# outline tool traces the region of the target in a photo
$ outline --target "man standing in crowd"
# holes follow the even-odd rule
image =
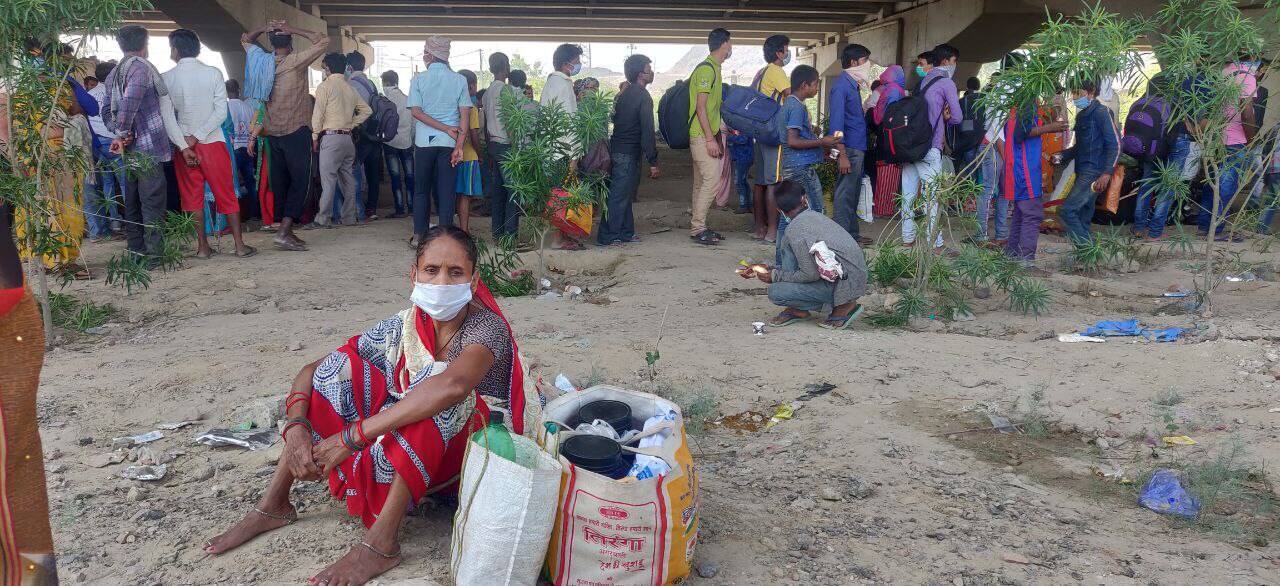
[[[756,141],[753,166],[756,170],[753,191],[753,205],[756,237],[772,244],[776,240],[779,221],[777,208],[773,200],[775,187],[783,178],[783,145],[768,146]],[[757,91],[782,105],[791,91],[790,79],[783,69],[790,61],[789,38],[784,35],[774,35],[766,38],[763,49],[766,65],[757,75],[754,85]]]
[[[97,179],[87,178],[85,184],[85,207],[88,235],[92,242],[114,237],[122,229],[120,208],[115,196],[117,186],[123,189],[125,182],[120,155],[110,152],[109,147],[116,137],[115,133],[107,127],[101,116],[106,110],[104,105],[108,87],[105,83],[99,83],[86,90],[99,104],[99,115],[89,117],[90,128],[93,133],[93,152],[97,173]],[[95,69],[95,77],[100,80],[106,80],[116,65],[114,61],[98,63]]]
[[[468,135],[461,127],[461,121],[468,120],[472,104],[466,80],[448,67],[451,41],[444,36],[431,36],[425,42],[423,59],[427,68],[413,78],[407,102],[417,122],[415,136],[415,185],[413,206],[415,243],[428,231],[433,199],[440,226],[453,226],[456,207],[456,166],[463,159],[463,145]]]
[[[553,71],[549,74],[540,97],[540,103],[545,108],[557,103],[566,113],[573,117],[577,110],[577,97],[571,77],[580,74],[582,67],[581,62],[582,48],[575,44],[561,44],[553,52]],[[552,248],[564,250],[581,250],[584,246],[555,229],[552,236]],[[572,149],[574,139],[567,135],[562,141]],[[576,161],[570,161],[571,172],[576,166]]]
[[[786,180],[800,184],[805,192],[809,208],[820,214],[824,211],[823,190],[815,168],[824,158],[825,150],[839,144],[840,140],[833,135],[820,137],[814,136],[813,127],[805,101],[817,96],[821,82],[819,72],[810,65],[798,65],[790,75],[791,91],[784,103],[782,112],[786,127],[787,141],[783,146],[783,175]],[[778,230],[780,234],[784,232],[786,219],[780,217]]]
[[[413,167],[413,117],[407,106],[408,97],[398,86],[399,77],[397,72],[388,70],[381,75],[384,94],[396,107],[400,114],[396,137],[381,146],[391,184],[394,210],[390,218],[404,218],[407,210],[412,211]]]
[[[358,123],[351,135],[355,143],[355,172],[362,197],[356,197],[358,210],[362,212],[366,221],[377,220],[377,205],[380,193],[382,145],[365,134]],[[371,106],[373,97],[378,95],[377,88],[365,74],[366,59],[364,55],[356,50],[346,54],[346,63],[349,83],[366,106]],[[345,222],[356,218],[344,219]]]
[[[246,50],[265,32],[274,51],[275,77],[270,98],[266,103],[263,132],[267,137],[270,164],[269,177],[276,204],[283,207],[283,218],[274,240],[276,247],[290,251],[306,251],[305,243],[294,233],[293,228],[303,215],[311,173],[312,131],[307,125],[312,113],[311,97],[308,92],[307,69],[328,48],[329,38],[323,34],[297,29],[283,21],[274,21],[261,28],[243,35],[241,41]],[[293,38],[295,34],[305,37],[313,45],[304,51],[294,53]]]
[[[720,109],[723,97],[721,64],[732,55],[732,44],[729,31],[718,27],[710,32],[708,39],[709,56],[696,67],[690,78],[690,110],[694,115],[690,125],[690,148],[694,166],[692,201],[691,238],[700,245],[717,245],[724,237],[707,227],[707,215],[713,203],[721,172],[720,158],[724,155],[721,145],[721,125]]]
[[[830,111],[829,128],[833,133],[837,131],[844,133],[841,142],[837,147],[839,154],[837,165],[839,176],[834,192],[833,219],[842,227],[862,246],[872,244],[871,239],[860,236],[857,212],[864,173],[864,163],[867,146],[867,133],[862,90],[869,87],[871,76],[870,50],[860,44],[848,44],[841,50],[841,65],[845,73],[832,82],[828,103]]]
[[[921,161],[905,164],[902,171],[902,191],[903,209],[902,234],[904,245],[910,247],[915,244],[916,226],[912,212],[913,204],[923,188],[927,188],[942,170],[942,153],[946,125],[959,124],[962,120],[962,111],[959,104],[957,88],[951,77],[954,73],[958,57],[958,50],[947,44],[941,44],[927,54],[931,65],[920,88],[928,105],[928,116],[933,126],[933,135],[931,147]],[[935,197],[926,196],[926,211],[928,218],[928,233],[937,232],[934,247],[939,250],[943,245],[943,235],[938,226],[939,205]],[[950,116],[944,119],[944,110],[949,110]]]
[[[259,205],[254,174],[254,157],[248,152],[253,115],[252,108],[241,97],[241,85],[236,79],[226,80],[227,105],[233,131],[231,137],[234,153],[233,162],[241,189],[242,205],[242,220],[254,217]],[[264,224],[270,224],[270,219],[264,219]]]
[[[783,181],[775,192],[779,210],[789,219],[788,227],[780,237],[778,266],[765,268],[764,272],[751,272],[760,280],[769,284],[768,295],[771,301],[785,309],[770,321],[771,325],[780,327],[809,319],[811,312],[819,311],[828,306],[832,308],[828,317],[819,326],[830,329],[847,329],[863,310],[855,301],[866,292],[866,266],[863,251],[845,229],[826,216],[805,207],[802,187],[791,181]],[[810,248],[822,242],[841,271],[835,274],[833,266],[820,267]]]
[[[1077,112],[1074,130],[1075,134],[1074,146],[1064,152],[1064,159],[1074,159],[1076,178],[1071,190],[1061,205],[1058,213],[1071,240],[1078,245],[1091,243],[1091,225],[1098,193],[1106,191],[1118,160],[1119,140],[1113,116],[1097,98],[1097,82],[1091,79],[1085,79],[1077,82],[1072,91]]]
[[[640,177],[641,158],[648,163],[650,179],[658,179],[659,173],[653,116],[654,108],[647,86],[652,82],[654,75],[650,58],[640,54],[633,54],[624,61],[624,73],[629,84],[616,98],[613,117],[614,130],[610,144],[612,163],[611,180],[604,221],[597,234],[598,245],[623,244],[640,241],[635,234],[632,204]]]
[[[124,57],[119,64],[104,81],[107,91],[103,106],[103,119],[108,129],[117,134],[109,149],[112,154],[120,155],[126,151],[148,155],[137,159],[145,166],[127,174],[124,183],[125,207],[124,217],[129,251],[135,254],[149,256],[148,266],[157,266],[162,249],[161,222],[166,211],[167,189],[161,163],[172,160],[173,145],[180,145],[185,156],[195,156],[188,147],[174,115],[173,104],[162,76],[148,60],[148,31],[139,25],[126,25],[117,31],[116,38]]]
[[[357,225],[359,201],[354,174],[356,151],[353,136],[361,123],[371,115],[371,108],[356,92],[343,76],[347,58],[339,53],[330,53],[324,57],[323,64],[327,74],[326,79],[316,88],[315,105],[310,125],[314,134],[314,147],[318,155],[322,191],[315,220],[307,228],[331,228],[333,203],[336,189],[340,188],[344,196],[341,213],[344,222],[349,225]]]
[[[491,179],[490,194],[491,229],[495,239],[515,235],[518,231],[520,211],[505,183],[502,167],[502,162],[510,147],[510,141],[499,115],[502,96],[516,91],[507,82],[510,71],[509,57],[503,52],[494,52],[489,57],[489,69],[494,79],[488,87],[482,99],[482,109],[485,119],[485,126],[488,137],[486,152],[492,160],[494,172]]]
[[[197,240],[196,258],[207,259],[213,255],[205,229],[205,182],[214,196],[214,210],[226,216],[231,232],[237,257],[247,258],[257,253],[256,249],[243,243],[240,210],[235,187],[235,170],[222,128],[228,114],[226,83],[220,70],[202,63],[196,59],[201,49],[200,41],[196,33],[188,29],[177,29],[169,34],[170,57],[178,64],[162,76],[168,88],[183,135],[183,161],[175,162],[174,169],[180,193],[182,210],[194,215]]]

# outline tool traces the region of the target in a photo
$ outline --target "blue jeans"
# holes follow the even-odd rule
[[[1086,168],[1082,170],[1077,170],[1075,181],[1070,192],[1060,206],[1058,214],[1071,240],[1077,244],[1083,244],[1091,241],[1091,224],[1098,194],[1092,190],[1092,184],[1102,175],[1101,171]]]
[[[767,290],[770,301],[778,306],[805,311],[820,311],[826,306],[833,306],[835,288],[836,284],[819,279],[808,283],[778,282],[769,284]],[[793,271],[798,269],[798,261],[790,249],[784,246],[779,246],[777,265],[779,269]]]
[[[995,240],[1007,240],[1009,236],[1009,227],[1008,223],[1010,202],[1001,195],[1000,181],[1003,173],[1003,162],[1001,154],[992,146],[980,164],[982,190],[976,206],[977,232],[974,238],[979,241],[985,241],[989,240],[988,223],[991,213],[991,201],[995,200]]]
[[[734,184],[738,193],[739,205],[739,210],[750,210],[753,204],[752,191],[748,176],[752,165],[752,161],[735,161],[732,162],[734,177]]]
[[[114,195],[117,188],[123,189],[125,179],[121,167],[121,157],[108,151],[110,141],[100,137],[94,144],[94,154],[98,169],[98,185],[94,185],[91,179],[86,179],[84,187],[84,208],[89,238],[96,238],[110,236],[113,230],[121,230],[121,220],[120,207],[117,203]]]
[[[1241,145],[1226,145],[1227,161],[1220,171],[1219,184],[1219,201],[1215,212],[1213,188],[1212,184],[1206,184],[1203,189],[1197,216],[1197,222],[1199,229],[1203,234],[1208,232],[1215,214],[1219,221],[1214,234],[1221,234],[1224,230],[1226,224],[1225,220],[1227,209],[1239,186],[1239,175],[1241,168],[1246,164],[1249,152]]]
[[[383,144],[383,155],[390,179],[395,214],[411,213],[413,208],[411,195],[413,184],[413,169],[412,148],[396,149]]]
[[[795,167],[787,167],[783,169],[783,178],[800,184],[803,188],[809,208],[820,213],[824,213],[824,201],[821,183],[812,164]],[[778,217],[778,224],[775,259],[777,264],[781,264],[781,252],[785,230],[790,221],[780,210]]]
[[[1173,193],[1162,193],[1152,196],[1158,185],[1157,171],[1158,167],[1156,161],[1148,160],[1142,163],[1142,178],[1139,184],[1139,194],[1135,209],[1134,226],[1135,231],[1147,230],[1150,237],[1160,237],[1165,229],[1174,199]],[[1169,153],[1164,162],[1165,166],[1172,167],[1180,172],[1189,152],[1190,139],[1185,135],[1181,135],[1171,144]],[[1152,202],[1153,196],[1155,200],[1154,209]]]
[[[635,235],[632,203],[640,178],[640,157],[638,153],[618,151],[611,152],[612,161],[611,180],[607,199],[607,203],[600,228],[597,233],[597,242],[601,245],[607,245],[616,242],[629,242]]]

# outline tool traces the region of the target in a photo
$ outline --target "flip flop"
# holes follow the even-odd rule
[[[215,252],[217,251],[210,250],[208,254],[204,254],[204,255],[197,253],[194,256],[195,258],[203,260],[208,260],[219,253]]]
[[[810,318],[808,316],[802,317],[796,315],[789,310],[783,310],[769,322],[769,325],[773,327],[784,327],[801,321],[805,321]],[[776,320],[780,318],[786,318],[781,322],[776,322]]]
[[[851,313],[843,318],[829,316],[826,320],[818,324],[821,328],[836,330],[844,330],[849,329],[852,323],[860,316],[863,311],[862,305],[857,305]]]
[[[259,252],[255,247],[245,244],[245,253],[236,252],[235,256],[239,258],[248,258],[254,256]]]

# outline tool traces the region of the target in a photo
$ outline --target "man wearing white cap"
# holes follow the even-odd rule
[[[452,226],[456,206],[455,167],[462,159],[463,147],[467,134],[460,129],[460,120],[469,120],[470,109],[473,105],[465,78],[449,68],[450,39],[440,36],[431,36],[426,41],[424,49],[425,70],[417,74],[412,80],[407,104],[415,120],[414,155],[414,245],[419,241],[429,228],[431,201],[435,202],[440,225]]]

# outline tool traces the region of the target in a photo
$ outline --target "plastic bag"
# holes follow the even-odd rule
[[[1168,469],[1160,469],[1155,472],[1143,489],[1139,499],[1139,504],[1158,513],[1174,515],[1190,519],[1196,517],[1200,509],[1200,501],[1190,494],[1182,487],[1175,471]]]
[[[1126,167],[1122,166],[1117,166],[1114,171],[1104,197],[1099,201],[1099,207],[1112,214],[1117,214],[1119,207],[1119,201],[1121,197],[1121,192],[1124,181]]]
[[[1076,176],[1075,173],[1074,160],[1068,163],[1061,173],[1058,181],[1052,193],[1046,201],[1044,206],[1047,208],[1059,205],[1064,201],[1074,184]]]
[[[655,415],[646,420],[643,427],[643,432],[652,432],[661,426],[666,429],[640,439],[638,447],[642,449],[661,447],[672,434],[669,423],[676,421],[676,414],[674,410],[669,410],[664,414]],[[670,470],[670,466],[662,459],[642,453],[638,453],[628,476],[641,480],[667,474]]]
[[[809,252],[813,256],[819,275],[823,280],[833,283],[843,279],[845,273],[834,252],[828,247],[824,241],[818,241],[810,247]]]
[[[874,188],[870,178],[864,175],[862,178],[860,194],[857,209],[857,214],[858,218],[865,222],[869,223],[874,221]]]
[[[495,455],[482,445],[469,440],[459,486],[459,505],[455,515],[451,547],[451,572],[457,585],[535,585],[544,560],[556,513],[562,471],[560,463],[538,447],[533,440],[512,434],[517,463]]]
[[[554,188],[550,196],[550,206],[552,213],[551,223],[553,227],[559,230],[569,237],[579,239],[588,237],[592,231],[593,221],[593,206],[589,205],[567,209],[561,201],[571,196],[568,192],[560,188]]]

